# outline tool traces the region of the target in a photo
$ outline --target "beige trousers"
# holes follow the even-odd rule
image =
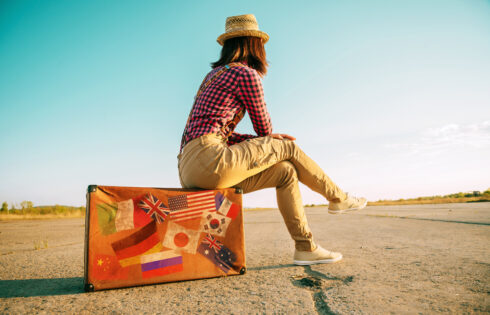
[[[294,141],[274,139],[270,136],[251,139],[228,147],[225,139],[215,134],[208,134],[195,139],[186,144],[182,152],[179,156],[179,174],[182,187],[187,188],[196,188],[211,189],[233,187],[239,187],[246,193],[266,188],[276,187],[276,193],[278,206],[291,236],[295,243],[296,249],[304,251],[313,251],[316,247],[305,214],[299,188],[298,181],[325,197],[327,200],[336,202],[345,200],[346,196],[342,190],[334,184],[318,165],[302,151]]]

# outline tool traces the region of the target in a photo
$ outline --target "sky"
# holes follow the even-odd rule
[[[1,0],[0,5],[0,202],[19,203],[27,199],[37,205],[83,205],[88,184],[151,187],[178,187],[177,158],[181,135],[198,86],[221,51],[215,39],[224,31],[226,16],[254,13],[261,29],[271,35],[266,47],[270,68],[263,81],[265,96],[275,132],[294,135],[300,145],[344,191],[373,200],[407,198],[490,188],[490,1],[474,0],[265,1],[127,1],[123,0],[23,1]],[[276,207],[274,189],[244,195],[244,207]],[[324,198],[302,186],[303,204],[326,204]],[[255,133],[247,115],[236,130],[242,133]]]

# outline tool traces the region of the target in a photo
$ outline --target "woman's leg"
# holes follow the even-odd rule
[[[186,145],[182,154],[179,158],[179,172],[183,187],[198,187],[208,189],[232,187],[252,176],[256,175],[282,161],[288,161],[293,164],[297,172],[298,180],[314,191],[322,195],[328,200],[337,203],[346,199],[346,195],[323,171],[315,162],[304,153],[294,141],[274,139],[270,136],[250,139],[228,147],[219,136],[211,134],[194,140]]]
[[[269,136],[252,139],[233,145],[223,152],[217,167],[220,177],[217,187],[229,187],[234,186],[249,177],[259,173],[282,161],[288,161],[293,164],[297,172],[298,179],[309,188],[325,197],[328,201],[339,202],[346,199],[346,195],[323,171],[313,160],[304,153],[294,141],[275,139]]]
[[[266,188],[275,187],[278,205],[279,209],[286,224],[288,230],[295,243],[296,249],[302,251],[313,251],[316,247],[305,214],[299,189],[297,172],[293,164],[287,161],[282,161],[261,172],[242,181],[235,186],[243,189],[244,193],[247,193]]]

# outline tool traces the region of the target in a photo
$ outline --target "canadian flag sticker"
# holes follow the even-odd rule
[[[201,225],[201,230],[210,234],[218,236],[225,236],[228,226],[232,219],[215,212],[209,212],[206,216],[202,218]]]
[[[197,248],[199,244],[200,231],[192,230],[186,228],[172,221],[169,221],[165,235],[162,245],[165,247],[173,249],[178,251],[182,251],[187,252],[191,254],[196,254]]]

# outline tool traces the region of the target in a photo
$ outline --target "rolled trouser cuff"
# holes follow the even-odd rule
[[[313,240],[313,236],[311,232],[309,232],[303,237],[292,237],[295,241],[295,248],[300,251],[313,251],[317,246]]]

